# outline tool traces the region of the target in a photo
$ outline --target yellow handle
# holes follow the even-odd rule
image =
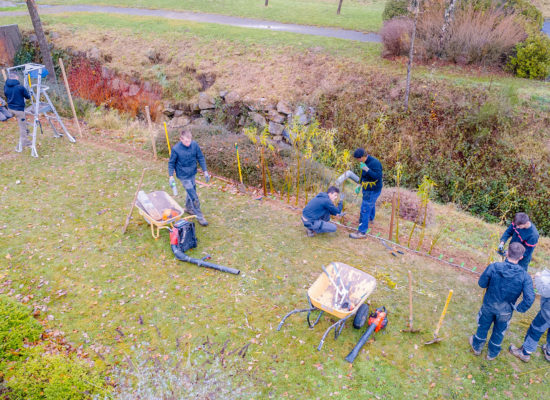
[[[434,336],[437,336],[440,329],[443,323],[444,318],[452,296],[453,295],[453,291],[452,288],[449,292],[445,305],[440,318],[438,324],[434,333]]]
[[[30,74],[27,75],[29,84],[29,88],[32,88],[32,86]]]
[[[239,176],[241,184],[243,184],[243,180],[242,175],[241,166],[239,154],[238,148],[238,144],[236,143],[235,142],[236,153],[238,165]]]
[[[166,138],[166,140],[169,152],[169,155],[171,155],[171,148],[170,144],[169,139],[167,128],[166,122],[164,122],[164,126]]]

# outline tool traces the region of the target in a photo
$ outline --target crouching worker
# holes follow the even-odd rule
[[[174,181],[173,175],[175,171],[177,177],[181,182],[187,194],[185,212],[196,216],[200,225],[207,226],[208,224],[202,213],[198,196],[196,189],[195,176],[197,172],[197,161],[204,172],[206,182],[210,181],[210,176],[207,170],[205,159],[203,154],[197,142],[192,140],[192,132],[188,129],[183,129],[180,135],[180,142],[175,145],[172,149],[170,158],[168,164],[168,169],[169,179],[171,183]]]
[[[338,215],[342,212],[343,202],[339,201],[338,206],[334,205],[340,192],[338,188],[330,186],[325,194],[325,192],[320,193],[308,203],[303,210],[302,219],[304,225],[307,230],[307,236],[312,237],[317,233],[327,233],[334,232],[338,229],[335,224],[330,222],[330,215]]]
[[[476,356],[480,355],[488,336],[489,328],[494,325],[488,346],[487,360],[494,360],[500,352],[504,335],[509,325],[514,310],[524,314],[534,302],[535,297],[532,280],[525,270],[518,264],[526,249],[519,243],[515,242],[510,244],[505,261],[490,264],[485,270],[479,279],[479,287],[487,289],[484,297],[482,306],[478,314],[478,330],[469,340],[472,351]],[[516,308],[515,303],[523,292],[523,300]]]
[[[532,322],[527,332],[522,346],[518,348],[513,345],[510,346],[509,351],[515,356],[525,362],[529,362],[531,354],[537,349],[540,338],[547,332],[546,344],[542,345],[542,351],[546,360],[550,362],[550,272],[545,270],[536,274],[534,279],[537,290],[541,297],[540,302],[540,310]]]

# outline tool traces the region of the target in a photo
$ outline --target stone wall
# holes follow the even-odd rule
[[[4,67],[13,66],[13,59],[17,51],[21,48],[22,38],[21,34],[19,30],[18,25],[7,25],[3,26],[0,26],[0,66]]]

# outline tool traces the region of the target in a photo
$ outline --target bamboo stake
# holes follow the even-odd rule
[[[287,185],[287,204],[291,203],[290,202],[290,193],[292,178],[290,171],[288,174]]]
[[[263,194],[265,198],[267,196],[266,177],[265,163],[264,154],[264,149],[262,145],[261,150],[261,160],[262,178]]]
[[[2,74],[2,75],[4,79],[4,81],[7,81],[7,77],[6,73],[4,69],[1,70]]]
[[[156,142],[155,141],[152,125],[149,106],[145,106],[145,112],[148,124],[149,131],[150,133],[153,151],[154,155],[154,159],[157,160]]]
[[[241,185],[243,184],[243,180],[242,175],[241,166],[239,154],[238,145],[239,144],[235,143],[236,154],[238,167],[239,177]]]
[[[398,185],[397,194],[398,192],[397,197],[396,216],[396,238],[395,242],[399,244],[399,221],[400,203],[400,194],[399,187]]]
[[[62,58],[59,58],[59,64],[62,74],[69,101],[73,115],[73,117],[78,129],[80,137],[84,136],[83,135],[82,132],[77,116],[75,109],[74,104],[67,77],[64,65]]]
[[[139,192],[141,188],[145,173],[145,172],[147,168],[144,168],[136,191],[135,194],[132,204],[125,222],[125,224],[122,230],[122,235],[124,235],[128,226],[137,198]]]
[[[268,179],[270,187],[270,193],[272,196],[275,192],[274,189],[270,172],[267,163],[265,166],[266,168]]]
[[[392,210],[390,223],[389,230],[389,240],[391,241],[393,237],[393,232],[394,220],[396,208],[396,193],[393,193],[392,200]]]
[[[296,186],[296,193],[295,206],[298,206],[299,197],[300,187],[300,156],[298,152],[297,157],[297,166],[296,177],[297,181]]]
[[[166,139],[167,144],[169,152],[170,157],[171,155],[171,148],[169,140],[168,132],[166,122],[164,122],[164,127]]]

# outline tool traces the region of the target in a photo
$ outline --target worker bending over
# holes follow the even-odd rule
[[[519,265],[523,267],[527,271],[529,263],[530,263],[534,249],[538,242],[539,234],[534,224],[530,220],[527,214],[522,212],[520,212],[515,215],[514,220],[501,237],[499,246],[499,250],[502,251],[507,240],[511,237],[510,243],[519,242],[525,247],[525,252],[523,258],[519,261]]]
[[[342,199],[336,207],[334,203],[337,201],[340,190],[332,185],[326,192],[321,192],[309,202],[303,210],[302,221],[307,231],[307,236],[312,237],[317,233],[325,233],[334,232],[338,229],[335,224],[330,222],[330,215],[338,215],[342,212],[343,204]]]

